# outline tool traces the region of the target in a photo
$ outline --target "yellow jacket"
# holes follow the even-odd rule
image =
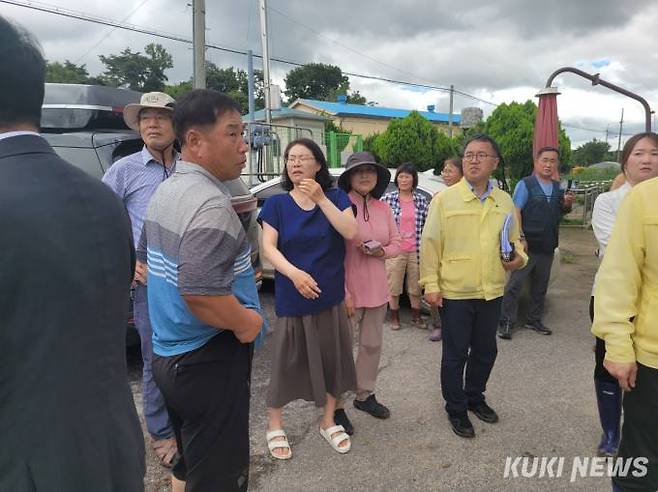
[[[637,362],[658,370],[658,201],[658,178],[654,178],[633,187],[620,206],[607,249],[598,273],[595,294],[595,313],[592,333],[606,342],[606,359],[613,362],[628,363]]]
[[[445,299],[494,299],[503,295],[506,278],[506,272],[502,265],[500,247],[500,234],[506,214],[511,213],[514,217],[514,206],[510,195],[495,186],[482,204],[463,177],[460,182],[435,196],[430,205],[428,215],[422,235],[420,255],[420,283],[428,294],[440,292]],[[524,267],[528,259],[519,240],[519,228],[515,220],[509,236],[514,243],[516,252],[524,258]]]

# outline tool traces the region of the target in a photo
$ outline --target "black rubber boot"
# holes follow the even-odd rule
[[[622,391],[618,384],[610,382],[597,380],[595,379],[596,394],[600,420],[603,432],[598,449],[599,456],[609,456],[613,457],[617,454],[620,438],[620,424],[622,405]]]

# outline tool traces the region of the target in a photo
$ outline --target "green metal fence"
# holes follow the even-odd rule
[[[329,167],[341,167],[342,163],[341,154],[344,152],[352,153],[353,152],[358,152],[363,150],[363,136],[349,133],[325,132],[325,143],[327,151],[327,159]]]

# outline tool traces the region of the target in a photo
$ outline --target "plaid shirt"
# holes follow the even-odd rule
[[[428,211],[429,202],[424,196],[414,191],[413,196],[415,215],[416,250],[419,255],[420,249],[420,244],[422,232],[424,226]],[[399,191],[392,191],[382,196],[381,200],[389,204],[393,212],[395,221],[399,229],[400,223],[401,210],[399,196]]]

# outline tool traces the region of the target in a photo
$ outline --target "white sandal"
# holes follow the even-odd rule
[[[351,448],[351,440],[349,435],[345,431],[344,427],[341,425],[335,425],[325,430],[320,426],[320,433],[336,452],[343,454],[347,453]],[[347,445],[341,447],[338,445],[345,441],[347,441]]]
[[[266,433],[266,438],[270,454],[273,458],[281,460],[286,460],[292,458],[292,453],[290,445],[288,441],[287,435],[283,429],[279,429],[267,432]],[[287,449],[288,453],[284,455],[279,455],[273,452],[277,449]],[[285,439],[275,439],[279,437],[283,437]]]

